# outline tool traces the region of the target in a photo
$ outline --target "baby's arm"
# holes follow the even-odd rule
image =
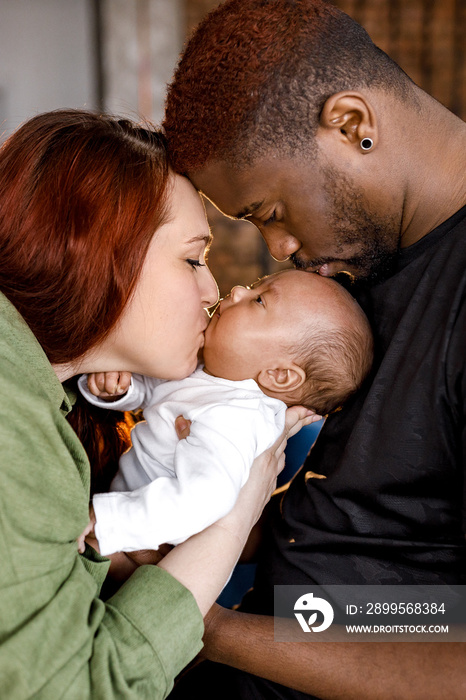
[[[91,373],[87,375],[87,386],[92,395],[105,400],[114,401],[127,392],[131,384],[131,372],[101,372],[99,373]]]
[[[78,379],[78,386],[79,390],[89,403],[101,408],[109,408],[114,410],[129,411],[144,408],[150,402],[154,392],[161,380],[127,372],[106,372],[83,375]]]
[[[96,521],[95,531],[102,553],[156,548],[163,543],[178,544],[224,516],[233,508],[241,488],[246,481],[254,458],[268,446],[258,441],[257,434],[267,429],[267,442],[273,443],[284,427],[282,419],[274,426],[269,423],[265,426],[263,415],[254,410],[217,405],[193,421],[189,437],[177,443],[175,453],[175,477],[162,476],[133,492],[114,492],[107,494],[97,494],[94,498]],[[143,459],[146,472],[150,470],[152,434],[153,425],[148,414],[146,422],[137,426],[138,439],[131,451],[133,459]]]

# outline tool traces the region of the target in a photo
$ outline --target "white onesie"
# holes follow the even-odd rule
[[[93,501],[97,521],[96,534],[102,554],[143,549],[156,549],[163,543],[178,544],[224,516],[233,508],[241,488],[247,480],[253,460],[274,443],[284,429],[286,405],[279,400],[266,396],[253,379],[235,382],[209,375],[201,367],[184,380],[164,381],[133,374],[130,390],[124,396],[112,403],[93,396],[89,391],[85,374],[79,380],[78,385],[85,398],[94,405],[123,411],[142,408],[145,421],[137,424],[132,431],[132,446],[120,459],[119,470],[111,485],[111,493],[95,495]],[[175,418],[180,415],[192,421],[189,438],[178,440],[175,429]]]

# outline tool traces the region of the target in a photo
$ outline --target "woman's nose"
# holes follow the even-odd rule
[[[278,261],[284,261],[286,260],[301,247],[299,240],[289,233],[277,228],[273,231],[261,231],[262,235],[273,258]]]
[[[211,271],[206,265],[204,269],[206,273],[202,290],[203,304],[204,307],[209,307],[217,303],[219,299],[219,291],[217,283]]]
[[[237,303],[247,295],[249,290],[246,288],[242,286],[239,285],[232,288],[230,293],[230,297],[233,303]]]

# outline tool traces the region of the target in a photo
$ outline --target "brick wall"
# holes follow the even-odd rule
[[[390,55],[410,76],[415,82],[459,116],[466,120],[466,0],[333,0],[334,4],[346,12],[364,26],[375,43]],[[258,233],[250,223],[228,221],[208,204],[208,213],[215,239],[210,256],[211,268],[218,280],[221,293],[225,293],[235,284],[247,284],[262,275],[287,266],[277,264],[270,258]],[[185,0],[186,33],[189,34],[206,13],[219,4],[218,0]]]

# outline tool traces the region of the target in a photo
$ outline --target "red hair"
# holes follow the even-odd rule
[[[35,116],[18,129],[0,148],[0,288],[21,314],[41,345],[51,363],[67,363],[79,357],[104,339],[117,322],[136,285],[152,236],[165,219],[169,167],[164,137],[158,132],[140,127],[128,121],[84,111],[60,110]],[[79,397],[68,418],[84,445],[92,466],[92,492],[107,490],[122,451],[129,445],[130,419],[117,412],[95,409]]]
[[[50,362],[60,364],[74,360],[104,339],[117,322],[136,284],[152,235],[165,217],[165,194],[169,170],[164,138],[161,134],[109,116],[74,110],[60,110],[36,116],[21,126],[0,148],[0,288],[21,314],[42,346]]]
[[[207,15],[196,29],[182,56],[167,94],[164,128],[168,141],[172,165],[177,172],[191,174],[204,167],[207,162],[222,160],[241,168],[271,150],[292,154],[311,154],[321,109],[327,98],[336,92],[370,86],[397,93],[402,98],[407,95],[408,77],[384,52],[374,45],[366,31],[346,14],[325,0],[227,0]]]

